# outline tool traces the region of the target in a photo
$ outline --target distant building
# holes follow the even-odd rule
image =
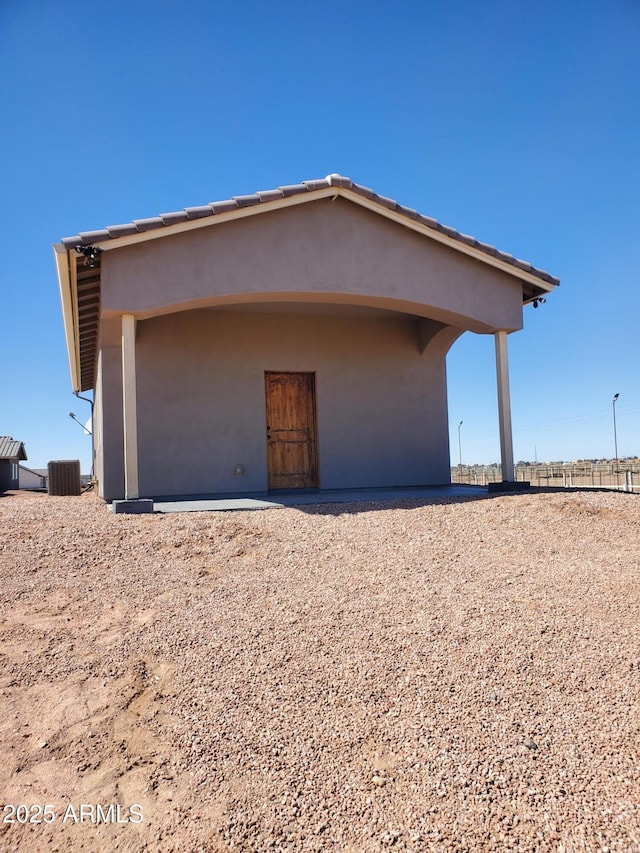
[[[47,488],[47,478],[46,471],[31,469],[23,465],[19,465],[19,489],[24,490],[42,490]]]
[[[20,488],[19,482],[20,476],[19,474],[20,462],[27,460],[27,455],[23,442],[14,439],[8,436],[0,436],[0,493],[9,490],[16,490]]]

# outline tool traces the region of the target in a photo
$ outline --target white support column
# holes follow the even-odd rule
[[[514,466],[509,383],[507,342],[507,332],[502,330],[495,333],[496,370],[497,378],[498,404],[500,439],[502,474],[502,482],[514,482]]]
[[[125,499],[139,499],[138,470],[137,414],[136,387],[135,344],[136,321],[133,314],[122,314],[122,353],[124,453]]]

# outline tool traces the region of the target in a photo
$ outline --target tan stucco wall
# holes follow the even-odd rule
[[[344,199],[325,198],[292,207],[213,225],[185,233],[106,251],[102,255],[102,310],[106,315],[127,312],[147,316],[210,304],[292,299],[365,304],[405,311],[478,332],[489,333],[499,329],[513,331],[522,328],[522,288],[517,279]]]
[[[138,323],[136,344],[140,494],[145,496],[263,491],[267,489],[264,371],[312,371],[316,373],[319,467],[321,488],[426,484],[449,482],[445,354],[421,354],[419,320],[409,317],[307,316],[204,310],[162,316]],[[122,424],[120,351],[116,346],[105,346],[102,352],[102,407],[105,463],[101,494],[108,499],[122,496]],[[244,466],[244,476],[233,474],[236,463]]]

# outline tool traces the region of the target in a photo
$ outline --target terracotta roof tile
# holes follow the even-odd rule
[[[396,201],[390,198],[376,194],[374,192],[372,199],[376,202],[388,208],[388,209],[395,210],[398,206]]]
[[[232,199],[225,200],[211,203],[210,206],[214,214],[222,213],[228,211],[237,209],[238,206],[236,201]]]
[[[281,199],[285,196],[280,189],[275,189],[273,190],[261,191],[257,193],[257,195],[261,202],[266,202]]]
[[[161,214],[160,216],[165,226],[171,225],[183,222],[188,220],[188,216],[185,210]]]
[[[234,199],[239,207],[244,207],[259,204],[261,201],[260,197],[256,194],[247,195],[235,196],[234,195]]]
[[[96,230],[87,232],[80,232],[79,237],[79,245],[90,245],[95,242],[98,242],[105,239],[109,239],[109,232],[105,229]]]
[[[411,219],[418,219],[419,215],[417,211],[413,209],[403,206],[397,205],[397,211],[401,213]]]
[[[327,179],[318,179],[301,182],[306,186],[308,190],[313,191],[311,190],[325,189],[331,185]]]
[[[203,206],[199,206],[184,208],[189,220],[197,219],[213,215],[212,210],[210,205]]]
[[[111,238],[115,239],[122,236],[126,236],[139,232],[134,222],[129,224],[127,224],[112,226],[108,226],[106,230],[107,230]]]
[[[422,214],[419,215],[419,220],[424,224],[431,228],[437,228],[438,223],[436,219]]]
[[[155,217],[153,218],[134,220],[133,222],[138,232],[142,232],[159,228],[164,226],[164,223],[161,217]]]
[[[302,183],[299,184],[289,185],[279,187],[285,197],[289,197],[297,194],[304,193],[308,192],[308,188]]]

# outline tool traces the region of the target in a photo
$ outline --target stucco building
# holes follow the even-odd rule
[[[101,495],[106,499],[207,494],[257,493],[280,488],[333,488],[438,484],[450,482],[445,356],[451,345],[465,331],[495,335],[503,471],[513,471],[506,343],[508,334],[522,328],[522,305],[543,298],[559,281],[535,267],[459,233],[337,175],[66,238],[55,249],[73,390],[95,392],[94,423],[95,469]]]

